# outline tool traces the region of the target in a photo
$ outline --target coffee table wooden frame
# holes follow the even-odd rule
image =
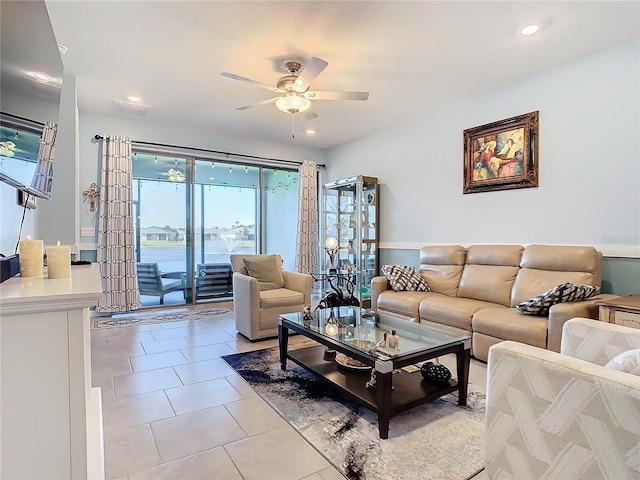
[[[458,404],[462,406],[466,405],[469,373],[471,339],[462,340],[440,347],[428,348],[424,350],[383,360],[367,355],[347,344],[313,331],[294,321],[287,319],[285,315],[278,318],[278,334],[281,369],[286,371],[286,364],[288,359],[335,387],[353,401],[377,413],[379,425],[379,435],[381,439],[388,439],[390,418],[402,412],[458,390]],[[446,386],[434,385],[424,382],[419,372],[409,373],[398,369],[450,353],[456,354],[457,381],[452,379]],[[325,349],[322,345],[347,355],[363,363],[374,367],[376,371],[376,388],[371,390],[364,387],[368,377],[360,373],[348,373],[339,369],[334,361],[329,361],[322,359]],[[289,330],[314,340],[321,345],[288,351]]]

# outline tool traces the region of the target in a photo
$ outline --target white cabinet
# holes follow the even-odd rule
[[[91,364],[89,308],[97,303],[102,291],[98,265],[72,266],[71,279],[52,279],[44,278],[28,278],[14,277],[0,284],[0,413],[1,417],[0,438],[0,478],[13,479],[104,479],[104,461],[100,388],[91,388]]]

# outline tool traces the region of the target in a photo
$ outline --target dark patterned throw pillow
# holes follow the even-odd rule
[[[383,265],[381,269],[383,273],[389,281],[391,286],[394,291],[415,291],[430,292],[431,290],[429,286],[416,270],[415,267],[399,265]]]
[[[571,283],[564,283],[556,286],[544,293],[519,304],[516,308],[523,314],[544,316],[548,315],[551,306],[560,303],[579,301],[585,300],[599,293],[600,289],[599,287],[588,285],[575,285]]]

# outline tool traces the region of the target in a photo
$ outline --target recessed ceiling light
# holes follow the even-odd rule
[[[141,97],[133,95],[129,95],[131,96],[127,96],[127,100],[128,100],[131,102],[137,103],[141,101]]]
[[[33,76],[37,79],[42,81],[46,81],[45,82],[49,80],[49,76],[43,73],[39,72],[34,72]]]
[[[309,135],[314,135],[316,134],[316,130],[311,128],[307,128],[305,131],[306,134]]]
[[[532,35],[536,33],[540,30],[540,26],[536,24],[531,24],[522,28],[520,32],[522,35],[527,36]]]
[[[63,55],[67,53],[68,49],[69,48],[64,45],[60,44],[57,44],[58,49],[61,55]]]

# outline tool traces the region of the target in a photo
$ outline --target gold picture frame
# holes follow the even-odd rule
[[[464,130],[464,161],[463,194],[512,189],[538,187],[538,127],[539,111],[532,112]]]

